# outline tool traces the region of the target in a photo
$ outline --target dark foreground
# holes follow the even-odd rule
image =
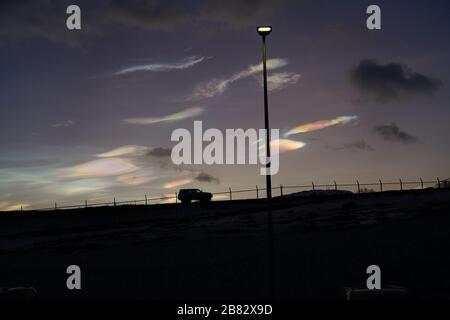
[[[265,299],[269,297],[266,215],[264,201],[248,201],[214,202],[210,204],[135,206],[84,209],[69,211],[39,212],[4,214],[0,217],[0,286],[33,286],[37,291],[40,299],[176,299],[188,301],[192,299]],[[280,299],[343,299],[342,287],[365,287],[367,277],[366,268],[374,264],[380,266],[382,286],[395,285],[405,287],[422,299],[446,299],[450,298],[450,199],[450,189],[390,192],[379,194],[350,195],[303,199],[288,198],[276,199],[274,206],[275,233],[276,297]],[[69,291],[66,286],[66,267],[74,264],[80,266],[82,273],[82,290]]]

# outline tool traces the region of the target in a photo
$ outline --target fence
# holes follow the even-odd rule
[[[369,183],[361,183],[357,179],[355,183],[338,184],[335,180],[330,184],[315,184],[314,182],[304,185],[281,185],[272,187],[272,193],[273,197],[282,196],[292,193],[310,190],[314,191],[321,190],[344,190],[356,193],[382,192],[386,191],[397,190],[401,191],[404,190],[432,188],[439,188],[450,187],[450,179],[441,180],[438,178],[432,181],[430,180],[426,181],[421,178],[417,181],[403,181],[401,178],[396,181],[382,181],[380,178],[377,182]],[[172,196],[148,198],[146,194],[142,199],[133,200],[117,201],[114,197],[112,202],[95,203],[91,203],[86,200],[81,204],[60,206],[56,201],[52,207],[33,209],[37,211],[43,211],[63,209],[85,208],[107,206],[134,205],[145,205],[167,203],[178,203],[177,192]],[[230,186],[227,191],[213,193],[213,201],[225,200],[257,199],[266,197],[266,188],[259,188],[257,184],[254,189],[233,190]]]

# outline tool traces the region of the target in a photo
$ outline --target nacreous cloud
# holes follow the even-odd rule
[[[197,116],[203,113],[204,109],[200,107],[192,107],[179,112],[164,116],[160,117],[150,117],[132,118],[124,119],[124,122],[131,124],[141,125],[145,125],[163,122],[170,122],[177,121]]]
[[[60,170],[59,174],[59,178],[66,179],[96,178],[101,177],[114,177],[133,173],[141,169],[135,165],[131,162],[127,160],[118,158],[105,158],[87,162],[82,164]]]
[[[314,131],[337,125],[344,125],[349,123],[358,119],[358,116],[341,116],[334,119],[328,120],[322,120],[314,122],[301,125],[294,128],[285,133],[284,136],[287,137],[294,134],[303,133]]]
[[[106,152],[99,154],[95,155],[98,157],[103,158],[115,157],[126,156],[136,156],[143,155],[147,152],[149,148],[143,146],[131,145],[125,145],[127,146],[122,146]]]
[[[171,63],[157,63],[141,65],[133,66],[115,72],[115,75],[124,75],[136,72],[166,72],[174,70],[181,70],[189,68],[205,60],[205,57],[190,56],[179,61]]]
[[[255,75],[262,72],[262,63],[255,65],[249,65],[246,69],[232,75],[231,77],[222,79],[214,79],[197,87],[194,93],[189,99],[194,99],[209,98],[223,93],[227,89],[229,85],[236,81]],[[298,79],[299,75],[288,73],[284,73],[284,75],[276,74],[268,77],[268,82],[272,80],[272,88],[276,87],[280,88],[281,84],[283,81],[285,86],[290,83],[291,83],[295,77],[295,83]],[[276,58],[267,60],[267,70],[271,70],[280,68],[286,66],[289,62],[285,59]],[[275,86],[274,83],[278,83]]]
[[[408,67],[402,64],[396,63],[392,63],[383,65],[373,60],[362,60],[357,67],[351,71],[351,82],[360,90],[363,101],[373,98],[377,103],[385,103],[404,97],[402,96],[417,94],[433,94],[443,84],[441,80],[432,78],[413,71]]]

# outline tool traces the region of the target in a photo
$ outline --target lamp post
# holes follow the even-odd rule
[[[266,168],[266,193],[267,197],[268,227],[269,253],[269,262],[270,284],[270,294],[271,298],[275,298],[275,280],[274,257],[274,243],[273,228],[272,205],[272,195],[271,178],[270,165],[271,167],[270,158],[271,154],[270,149],[270,138],[269,117],[268,108],[267,79],[266,56],[266,36],[269,35],[272,30],[272,26],[259,26],[257,29],[258,34],[262,37],[262,49],[263,71],[264,99],[265,131],[266,129],[266,155],[267,159]]]

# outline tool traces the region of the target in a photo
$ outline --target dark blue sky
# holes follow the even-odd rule
[[[291,136],[292,140],[306,142],[306,147],[281,154],[280,173],[273,178],[275,184],[302,184],[311,182],[353,182],[356,178],[367,181],[386,180],[448,177],[450,155],[448,145],[450,111],[448,82],[450,71],[450,5],[448,1],[259,1],[161,1],[157,0],[121,1],[76,1],[82,12],[82,31],[68,31],[65,26],[67,1],[2,1],[0,9],[0,210],[15,208],[19,205],[34,207],[48,206],[55,201],[70,204],[84,201],[109,201],[112,197],[128,199],[150,195],[173,194],[179,187],[170,188],[172,182],[191,182],[185,185],[217,191],[263,185],[264,177],[259,176],[259,166],[195,166],[176,169],[164,155],[151,155],[150,150],[171,148],[170,135],[175,128],[192,128],[193,119],[203,120],[204,128],[259,128],[263,126],[261,74],[248,74],[249,66],[260,64],[260,39],[255,30],[258,24],[271,24],[274,30],[268,39],[268,58],[283,63],[269,71],[271,126],[285,131],[302,124],[345,116],[358,116],[358,121]],[[371,31],[366,28],[366,7],[374,3],[381,7],[382,30]],[[184,111],[188,115],[199,109],[200,114],[177,121],[164,121],[143,125],[134,124],[126,119],[165,117]],[[200,173],[206,173],[211,179],[198,179]],[[225,90],[217,90],[217,85],[225,83]]]

